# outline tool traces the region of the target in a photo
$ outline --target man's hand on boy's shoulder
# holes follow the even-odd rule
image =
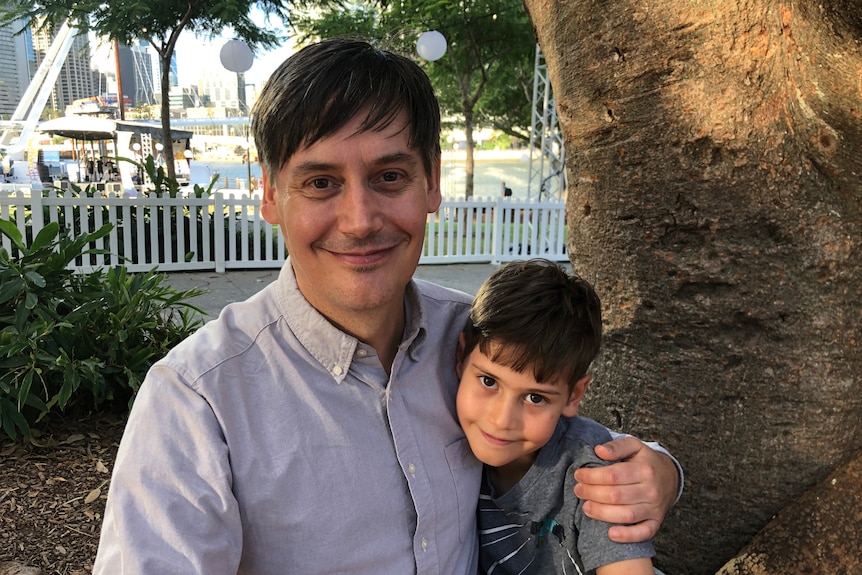
[[[655,536],[665,516],[677,499],[679,483],[679,472],[672,459],[667,455],[652,449],[635,437],[624,437],[596,447],[596,455],[605,460],[618,462],[607,466],[579,468],[575,473],[575,495],[585,501],[584,511],[589,517],[615,524],[609,531],[610,540],[622,543],[645,541]]]

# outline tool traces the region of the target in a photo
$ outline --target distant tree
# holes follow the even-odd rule
[[[169,0],[152,0],[146,3],[124,0],[10,0],[0,5],[0,15],[9,22],[21,17],[27,22],[40,21],[40,27],[61,24],[68,21],[82,31],[92,31],[98,35],[128,45],[142,39],[150,43],[158,55],[161,66],[161,113],[164,153],[167,158],[174,158],[170,121],[170,64],[177,41],[183,31],[210,36],[218,35],[227,28],[233,30],[235,37],[244,41],[251,47],[269,48],[275,46],[282,38],[274,32],[260,27],[252,21],[249,15],[252,8],[257,7],[267,17],[276,16],[287,22],[287,3],[283,0],[226,0],[222,2],[212,2],[205,0],[188,0],[184,2]],[[174,161],[167,161],[167,170],[170,177],[175,177]]]
[[[346,6],[339,2],[321,0],[291,13],[291,23],[298,33],[297,43],[301,45],[318,39],[342,35],[362,36],[374,40],[381,46],[419,59],[415,47],[418,36],[426,30],[438,30],[446,37],[448,46],[443,58],[434,62],[421,61],[437,91],[444,118],[455,116],[461,118],[466,136],[466,196],[473,196],[473,131],[475,126],[486,125],[517,138],[528,139],[527,128],[530,124],[533,72],[536,41],[532,26],[520,0],[439,0],[435,2],[424,0],[396,0],[389,2],[353,2]]]
[[[63,115],[60,110],[52,107],[46,107],[42,112],[39,119],[46,120],[57,118]]]

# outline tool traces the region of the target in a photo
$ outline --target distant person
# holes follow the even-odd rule
[[[333,39],[306,46],[283,63],[266,83],[255,106],[252,124],[264,181],[262,212],[267,222],[279,225],[290,255],[277,280],[246,301],[234,303],[151,368],[135,400],[115,462],[94,571],[96,575],[163,574],[254,575],[343,573],[464,575],[476,573],[479,551],[475,514],[482,466],[470,451],[454,410],[458,382],[452,350],[469,312],[471,296],[412,278],[422,251],[427,216],[440,206],[440,113],[428,76],[411,60],[357,41]],[[582,477],[597,516],[631,515],[634,525],[622,528],[622,538],[651,537],[676,497],[679,475],[673,460],[632,437],[610,443],[613,457],[629,460],[612,465],[613,478],[601,473]]]
[[[87,161],[86,167],[87,175],[87,182],[91,182],[95,181],[95,162],[91,156]]]
[[[491,275],[479,289],[458,345],[459,388],[457,398],[457,414],[474,455],[485,464],[478,514],[481,570],[486,573],[517,575],[525,572],[546,574],[593,573],[600,575],[653,575],[651,543],[616,543],[607,536],[611,525],[585,515],[582,501],[574,494],[575,472],[583,467],[608,465],[595,454],[595,447],[614,438],[609,430],[594,421],[577,415],[579,403],[591,378],[587,371],[600,348],[602,324],[599,298],[588,282],[545,259],[507,263]]]
[[[501,182],[501,195],[504,197],[511,197],[512,195],[512,189],[509,187],[507,187],[505,182]]]

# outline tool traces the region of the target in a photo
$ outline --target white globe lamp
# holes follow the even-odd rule
[[[253,63],[254,55],[249,46],[245,42],[235,39],[229,41],[223,45],[220,51],[220,59],[223,67],[232,72],[239,73],[244,73],[250,69]]]
[[[420,57],[428,61],[436,61],[443,57],[447,48],[447,43],[443,34],[435,30],[431,30],[421,34],[417,40],[416,49]]]

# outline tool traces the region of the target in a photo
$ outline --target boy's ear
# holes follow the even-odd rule
[[[571,392],[567,403],[563,409],[562,413],[564,416],[571,417],[577,415],[580,402],[591,379],[590,375],[586,374],[576,382]]]
[[[459,378],[460,378],[463,372],[464,353],[465,347],[465,337],[463,331],[459,335],[456,350],[456,371]]]

